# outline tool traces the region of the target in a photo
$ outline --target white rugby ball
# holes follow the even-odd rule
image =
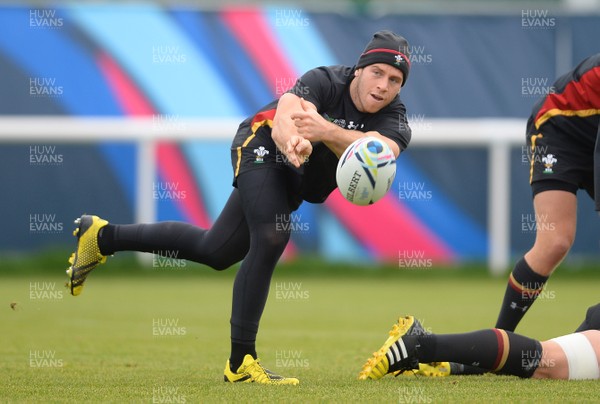
[[[363,137],[353,142],[344,152],[340,158],[337,166],[336,179],[339,190],[346,199],[354,204],[363,206],[374,203],[383,197],[391,187],[396,173],[396,163],[394,153],[386,142],[375,137]]]

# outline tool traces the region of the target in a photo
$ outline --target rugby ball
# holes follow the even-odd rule
[[[336,182],[341,193],[346,199],[354,204],[362,206],[373,204],[384,196],[392,185],[396,172],[396,163],[394,153],[386,142],[375,137],[363,137],[350,144],[339,159],[336,172]]]

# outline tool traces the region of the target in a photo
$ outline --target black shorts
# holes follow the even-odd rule
[[[588,308],[585,319],[575,332],[579,332],[589,330],[600,330],[600,304],[597,304]]]
[[[246,133],[248,134],[238,133],[236,136],[236,140],[232,146],[231,151],[231,159],[234,172],[234,185],[237,177],[245,171],[264,168],[268,167],[280,169],[285,169],[289,168],[286,163],[286,156],[279,151],[271,137],[270,128],[265,127],[261,127],[254,133]]]
[[[530,117],[527,126],[527,141],[528,156],[530,163],[530,182],[534,196],[540,192],[548,190],[562,190],[574,193],[579,189],[584,189],[594,199],[594,153],[599,121],[598,114],[590,117],[574,117],[557,115],[548,120],[537,130]]]
[[[233,186],[237,188],[237,178],[245,172],[252,170],[270,168],[280,170],[286,179],[288,198],[292,211],[295,211],[300,205],[302,201],[302,197],[300,193],[300,187],[302,183],[302,168],[297,169],[292,165],[287,163],[287,157],[279,151],[271,137],[271,130],[267,127],[261,127],[254,134],[246,132],[239,131],[231,148],[231,160],[234,173]]]

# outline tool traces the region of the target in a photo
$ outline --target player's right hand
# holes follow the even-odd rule
[[[282,151],[283,151],[287,158],[289,162],[297,168],[298,168],[307,161],[313,149],[311,142],[301,136],[293,135],[289,139]]]

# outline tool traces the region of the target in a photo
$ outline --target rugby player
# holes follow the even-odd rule
[[[497,374],[514,375],[523,378],[578,380],[588,379],[595,380],[600,378],[600,303],[589,308],[585,319],[575,332],[545,341],[540,341],[504,330],[496,328],[458,334],[435,334],[426,332],[418,320],[412,316],[400,317],[389,333],[389,337],[364,365],[359,375],[359,380],[378,379],[390,373],[397,375],[413,373],[428,376],[443,376],[463,374],[461,366],[472,367]]]
[[[186,223],[174,222],[117,225],[93,215],[82,215],[76,222],[77,247],[70,259],[68,286],[72,295],[79,295],[90,272],[109,256],[121,251],[169,252],[177,257],[207,265],[217,270],[223,270],[242,260],[234,282],[231,322],[231,353],[225,367],[224,378],[226,382],[253,382],[267,384],[299,384],[298,378],[275,375],[262,366],[256,353],[256,337],[269,290],[272,273],[289,240],[290,231],[277,226],[278,218],[289,216],[304,201],[321,204],[336,187],[335,175],[338,159],[348,145],[360,137],[375,136],[385,141],[397,157],[409,144],[411,132],[406,119],[406,109],[398,95],[408,79],[410,65],[409,45],[405,38],[390,31],[380,31],[375,33],[354,66],[340,66],[318,67],[305,73],[289,91],[241,123],[230,148],[233,173],[233,190],[221,213],[209,230]]]
[[[600,54],[596,54],[585,59],[571,71],[558,78],[553,84],[549,93],[535,104],[527,125],[526,140],[529,152],[530,166],[529,181],[531,185],[536,226],[536,233],[534,245],[516,264],[510,275],[498,318],[494,327],[513,332],[520,321],[541,293],[549,277],[569,252],[575,238],[577,217],[577,191],[582,188],[595,202],[595,210],[600,212],[600,146],[597,141],[600,125]]]

